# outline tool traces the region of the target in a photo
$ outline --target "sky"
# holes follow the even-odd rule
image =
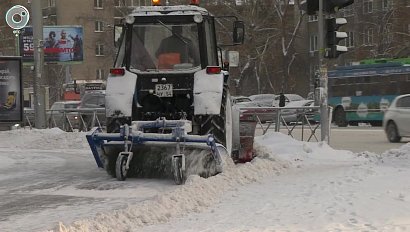
[[[17,130],[0,132],[0,195],[6,196],[0,202],[0,231],[189,231],[385,231],[410,231],[410,143],[378,154],[365,151],[357,153],[345,150],[334,150],[325,143],[297,141],[281,133],[270,133],[255,138],[255,149],[258,155],[252,162],[236,165],[227,160],[223,173],[206,179],[195,175],[189,176],[185,185],[175,186],[172,180],[128,178],[124,183],[111,178],[103,171],[97,168],[82,132],[67,133],[55,128],[43,130]],[[47,197],[32,210],[13,210],[13,208],[24,208],[29,202],[10,203],[6,209],[7,201],[23,196]],[[69,166],[73,169],[58,169]],[[60,202],[49,203],[53,199]],[[44,177],[49,180],[43,182]]]

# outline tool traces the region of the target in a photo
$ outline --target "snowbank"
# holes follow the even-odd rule
[[[335,151],[324,143],[311,143],[293,140],[291,137],[278,133],[272,133],[256,138],[255,147],[258,157],[249,163],[235,165],[230,163],[227,169],[224,173],[205,179],[198,176],[190,176],[185,185],[173,191],[137,205],[130,206],[126,209],[100,214],[96,217],[75,222],[71,225],[61,225],[55,229],[63,232],[92,231],[129,231],[144,226],[167,222],[170,218],[181,217],[192,212],[199,212],[219,201],[225,192],[234,190],[241,186],[260,181],[270,175],[278,175],[286,169],[293,166],[298,167],[302,164],[322,162],[347,161],[351,162],[352,157],[359,162],[364,161],[351,152],[341,151]]]

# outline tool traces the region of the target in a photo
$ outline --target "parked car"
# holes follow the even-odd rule
[[[383,123],[383,127],[385,131],[387,138],[390,142],[399,142],[402,137],[410,137],[410,94],[401,95],[396,97],[391,104],[384,114]]]
[[[89,130],[95,126],[104,126],[106,121],[105,108],[105,91],[94,91],[92,92],[87,92],[82,96],[80,104],[78,108],[82,119],[80,126],[80,130],[85,131]]]
[[[271,103],[275,96],[274,94],[261,94],[257,95],[253,95],[248,97],[251,101],[247,101],[236,104],[241,108],[248,107],[258,108],[260,109],[246,110],[250,113],[258,117],[259,120],[263,123],[270,121],[274,121],[276,117],[276,111],[272,109],[263,109],[263,107],[272,107]]]
[[[256,107],[272,107],[272,104],[273,100],[278,96],[274,94],[259,94],[257,95],[252,95],[248,97],[252,100],[253,105]]]
[[[69,131],[73,129],[77,129],[79,127],[80,123],[79,114],[77,110],[80,104],[80,101],[57,101],[59,102],[54,102],[54,103],[51,108],[47,112],[47,120],[49,127],[58,127],[62,129],[62,130]]]
[[[286,123],[297,123],[295,122],[301,123],[301,122],[305,123],[306,119],[311,123],[316,123],[315,119],[315,115],[319,113],[317,109],[298,109],[296,108],[309,107],[313,107],[314,105],[314,100],[299,100],[297,101],[292,101],[287,104],[281,112],[281,116],[282,116]],[[307,118],[303,118],[303,115],[307,116],[305,117]]]
[[[285,96],[285,105],[286,105],[290,102],[295,101],[306,100],[303,97],[297,94],[284,94]],[[272,103],[272,106],[278,107],[279,105],[280,99],[280,95],[276,95]]]

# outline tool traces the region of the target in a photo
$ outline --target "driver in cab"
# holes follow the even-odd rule
[[[194,48],[193,43],[190,39],[183,36],[182,33],[182,26],[172,26],[172,35],[162,40],[158,49],[155,54],[158,60],[158,69],[172,69],[175,64],[187,63],[191,63],[198,64],[199,60]]]

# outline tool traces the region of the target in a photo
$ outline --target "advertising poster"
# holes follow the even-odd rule
[[[0,123],[5,122],[21,122],[23,118],[22,90],[21,67],[21,57],[0,57]]]
[[[44,51],[44,61],[50,63],[81,63],[83,60],[83,28],[80,26],[44,26],[43,29]],[[33,40],[33,31],[32,27],[24,27],[20,36],[20,49],[23,62],[33,62],[34,45]]]

